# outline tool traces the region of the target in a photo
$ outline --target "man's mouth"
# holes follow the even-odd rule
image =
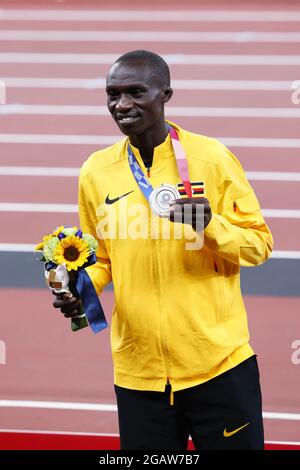
[[[117,121],[121,124],[130,124],[134,122],[139,119],[139,116],[116,116]]]

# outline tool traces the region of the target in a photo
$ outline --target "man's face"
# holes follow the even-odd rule
[[[142,133],[155,125],[164,114],[164,102],[168,101],[171,94],[167,91],[171,88],[162,85],[160,80],[151,69],[150,66],[139,63],[127,63],[117,63],[113,65],[108,75],[106,88],[107,94],[107,106],[112,116],[122,133],[126,135],[137,135]]]

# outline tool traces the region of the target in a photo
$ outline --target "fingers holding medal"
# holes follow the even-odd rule
[[[170,203],[169,208],[169,220],[172,222],[190,224],[195,231],[200,232],[206,228],[210,221],[212,217],[212,213],[210,205],[208,199],[203,197],[198,197],[190,198],[184,197],[186,198],[177,198]]]

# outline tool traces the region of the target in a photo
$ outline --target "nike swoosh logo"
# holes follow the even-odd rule
[[[230,437],[235,434],[237,433],[244,428],[250,424],[250,422],[249,422],[244,425],[232,431],[228,432],[225,427],[223,434],[224,437]]]
[[[108,194],[106,197],[105,202],[105,203],[109,205],[109,204],[113,204],[119,200],[132,193],[135,190],[131,190],[133,191],[130,191],[122,195],[117,197],[117,198],[110,199]]]

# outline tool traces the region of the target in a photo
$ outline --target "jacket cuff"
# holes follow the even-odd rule
[[[209,240],[215,240],[218,238],[218,234],[220,227],[221,221],[219,220],[219,216],[215,214],[212,214],[212,217],[208,225],[204,230],[205,239],[206,238]]]

